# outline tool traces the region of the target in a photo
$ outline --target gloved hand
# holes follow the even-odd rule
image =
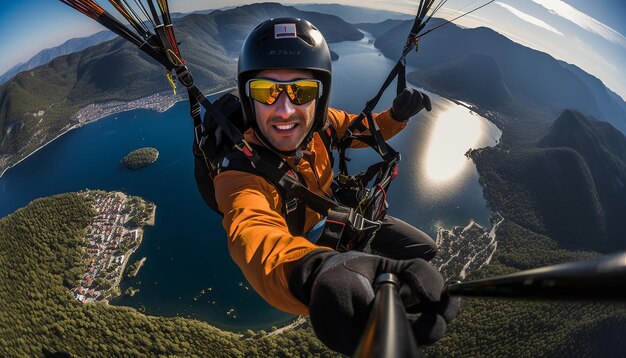
[[[411,88],[405,88],[393,101],[391,112],[391,117],[397,121],[404,121],[415,115],[424,108],[428,111],[432,111],[432,107],[430,99],[426,94]]]
[[[444,284],[442,276],[432,265],[421,259],[399,261],[353,251],[342,253],[331,251],[314,251],[306,256],[293,266],[289,282],[290,289],[299,299],[309,307],[310,318],[317,337],[330,348],[343,354],[351,355],[356,348],[368,320],[375,294],[372,284],[377,276],[382,273],[394,273],[403,284],[400,291],[405,306],[409,305],[407,314],[418,345],[433,343],[443,337],[447,326],[458,314],[460,299],[441,297]]]

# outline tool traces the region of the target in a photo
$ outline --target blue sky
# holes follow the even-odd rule
[[[487,26],[524,45],[546,52],[559,59],[575,64],[599,78],[610,88],[626,99],[626,20],[626,2],[619,0],[500,0],[460,21],[461,25],[470,27]],[[25,61],[43,49],[56,46],[71,38],[86,36],[102,30],[100,25],[58,1],[52,0],[15,0],[4,1],[0,13],[0,32],[5,35],[0,45],[0,74],[16,64]],[[316,2],[338,3],[384,9],[410,13],[416,10],[416,0],[317,0]],[[239,0],[170,0],[171,11],[187,12],[199,9],[215,8],[252,2]],[[454,16],[455,10],[472,3],[466,10],[483,3],[487,0],[449,0],[440,15],[448,18]],[[285,0],[281,3],[302,3],[302,1]],[[109,2],[100,0],[101,5]]]

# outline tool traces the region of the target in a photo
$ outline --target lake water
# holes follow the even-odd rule
[[[117,114],[67,133],[7,172],[0,180],[0,217],[5,216],[36,198],[85,189],[115,190],[142,197],[157,204],[156,225],[146,229],[143,244],[133,257],[133,261],[146,255],[147,261],[136,278],[122,282],[122,290],[131,285],[141,289],[135,297],[118,299],[112,303],[145,309],[146,314],[171,316],[178,315],[193,317],[227,329],[265,328],[283,323],[291,317],[271,307],[251,290],[246,290],[247,282],[228,255],[225,236],[219,216],[208,209],[197,192],[193,178],[191,147],[192,131],[187,102],[180,102],[164,113],[140,110]],[[461,106],[431,93],[433,111],[413,118],[407,128],[389,142],[402,153],[400,175],[389,192],[390,214],[401,218],[433,235],[437,226],[465,225],[471,218],[487,226],[489,213],[484,200],[475,167],[464,155],[467,149],[493,145],[501,133],[492,124]],[[334,73],[331,105],[355,113],[361,110],[366,100],[374,95],[394,63],[383,56],[366,41],[330,45],[341,57],[332,64]],[[143,146],[156,147],[160,153],[158,161],[152,165],[137,171],[130,171],[120,166],[120,159],[130,151]],[[354,150],[352,165],[358,169],[378,159],[372,150]],[[388,107],[395,96],[394,84],[381,101],[380,110]],[[231,308],[235,309],[236,318],[229,317],[226,313]]]

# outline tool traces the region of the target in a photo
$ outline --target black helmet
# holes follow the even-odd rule
[[[296,18],[275,18],[263,22],[251,31],[244,42],[240,54],[238,64],[238,87],[247,126],[258,129],[251,99],[247,97],[245,88],[247,81],[260,71],[270,69],[299,69],[310,70],[316,79],[321,80],[323,88],[322,93],[316,104],[314,123],[303,144],[307,144],[315,132],[323,128],[325,122],[329,99],[331,83],[331,60],[330,51],[324,38],[320,31],[308,21]],[[264,136],[258,130],[257,135]],[[268,140],[263,140],[268,144]]]

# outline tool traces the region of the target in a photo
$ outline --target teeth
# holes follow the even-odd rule
[[[275,125],[276,128],[280,130],[289,130],[295,127],[296,124],[294,123],[290,124],[282,125]]]

